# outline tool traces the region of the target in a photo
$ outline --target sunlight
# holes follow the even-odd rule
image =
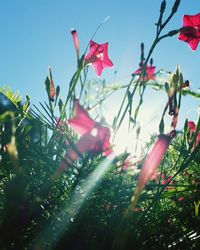
[[[47,224],[44,230],[38,234],[34,240],[35,244],[35,249],[39,246],[43,239],[48,237],[49,233],[50,230],[55,230],[55,234],[55,238],[49,239],[48,243],[52,246],[59,240],[64,232],[66,232],[67,228],[69,227],[70,223],[74,221],[84,203],[87,199],[88,197],[94,190],[98,185],[102,178],[109,168],[114,158],[114,154],[111,154],[111,155],[101,162],[97,167],[84,181],[80,183],[80,182],[76,185],[75,190],[78,186],[78,191],[74,192],[72,197],[71,197],[70,201],[66,201],[65,206],[61,209],[59,214],[55,215],[54,217],[49,224]],[[55,225],[56,225],[59,220],[59,228],[55,229]]]
[[[155,108],[148,108],[148,106],[144,107],[141,113],[139,113],[138,117],[138,121],[134,129],[131,128],[132,125],[130,125],[130,130],[128,129],[129,125],[128,122],[128,118],[125,119],[118,132],[117,133],[113,142],[114,147],[113,148],[114,152],[118,155],[123,153],[126,151],[132,155],[132,156],[137,158],[143,156],[144,156],[145,152],[144,151],[145,144],[150,140],[151,135],[159,133],[158,132],[158,127],[160,119],[158,109],[160,109],[160,105],[158,102],[158,104],[153,107]],[[117,112],[112,109],[107,110],[106,117],[105,115],[107,121],[111,120],[112,114]],[[137,133],[138,129],[140,131],[138,137],[137,139]]]

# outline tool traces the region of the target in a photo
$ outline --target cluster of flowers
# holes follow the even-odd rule
[[[80,135],[80,138],[76,144],[67,152],[56,173],[56,176],[60,175],[63,171],[75,161],[82,154],[86,152],[95,153],[103,153],[106,157],[113,153],[110,143],[110,132],[109,128],[102,125],[91,118],[88,113],[80,104],[78,99],[74,99],[73,110],[75,115],[74,118],[68,120],[68,123],[71,128]],[[146,159],[140,173],[138,183],[136,189],[139,194],[146,184],[152,177],[155,173],[171,141],[171,136],[162,134],[158,138]],[[113,64],[108,55],[108,43],[99,44],[91,40],[90,43],[90,52],[85,56],[84,61],[85,66],[92,65],[98,77],[101,75],[103,68],[112,67]],[[192,50],[196,50],[197,47],[200,40],[200,13],[196,15],[185,15],[183,18],[183,27],[179,29],[179,34],[178,39],[188,43]],[[145,76],[142,80],[146,81],[154,78],[155,67],[151,65],[146,65]],[[80,51],[78,38],[76,30],[72,30],[72,35],[78,59],[79,57],[79,53]],[[188,125],[190,132],[193,133],[196,129],[195,123],[189,122]],[[135,75],[140,75],[144,69],[142,63],[139,69],[134,72]],[[199,133],[196,140],[196,145],[200,140],[200,133]]]
[[[90,43],[90,49],[89,53],[85,56],[85,61],[86,65],[92,64],[93,67],[98,77],[99,76],[101,75],[103,69],[108,67],[112,67],[113,65],[112,61],[109,59],[108,54],[108,41],[107,43],[99,44],[91,40]],[[200,13],[199,13],[195,15],[184,15],[183,18],[183,27],[180,28],[179,31],[178,39],[188,43],[192,50],[196,50],[197,47],[200,40]],[[155,79],[154,78],[155,67],[154,67],[150,65],[146,65],[146,73],[147,77],[143,80]],[[72,34],[76,51],[78,56],[80,51],[78,38],[76,30],[72,30]],[[140,75],[142,71],[142,67],[139,68],[139,69],[134,72],[134,74],[139,75]]]

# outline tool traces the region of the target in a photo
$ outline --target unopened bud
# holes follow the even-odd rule
[[[133,211],[135,207],[141,193],[145,186],[152,177],[156,172],[168,148],[172,138],[169,135],[161,134],[156,141],[153,146],[144,163],[140,172],[139,177],[135,191],[135,193],[132,199],[131,203],[129,207]]]
[[[150,66],[154,65],[153,64],[153,58],[151,58],[150,61]]]
[[[77,32],[76,30],[72,29],[71,32],[73,38],[74,44],[76,51],[78,59],[79,57],[80,50],[78,37]]]
[[[166,5],[166,0],[163,0],[161,4],[160,11],[160,13],[163,13],[165,11]]]
[[[141,63],[143,63],[144,59],[144,43],[141,43]]]
[[[181,84],[181,88],[189,87],[189,80],[187,80]]]
[[[49,81],[50,79],[49,97],[50,101],[54,101],[55,94],[55,90],[54,83],[51,70],[51,67],[49,67],[49,74],[50,78]]]
[[[179,6],[180,2],[180,0],[176,0],[172,8],[172,13],[175,13],[177,10]]]
[[[173,36],[179,33],[179,30],[173,30],[169,32],[168,35],[169,36]]]

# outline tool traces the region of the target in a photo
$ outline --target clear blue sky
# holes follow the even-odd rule
[[[146,53],[155,35],[155,23],[157,20],[161,1],[157,0],[102,0],[100,1],[94,0],[0,0],[0,87],[5,84],[14,90],[18,90],[22,96],[29,94],[35,104],[46,99],[45,95],[44,80],[47,74],[48,66],[52,66],[55,83],[61,85],[62,95],[66,92],[69,80],[76,68],[76,58],[70,31],[72,27],[77,29],[79,37],[82,53],[84,51],[97,26],[102,22],[107,15],[111,17],[102,27],[97,34],[94,39],[97,43],[109,42],[109,55],[114,64],[114,68],[105,70],[101,77],[103,78],[107,77],[112,79],[115,70],[117,70],[117,77],[124,79],[124,83],[127,84],[127,78],[134,70],[138,68],[138,63],[140,59],[140,43],[144,41]],[[153,55],[154,63],[158,69],[163,68],[172,72],[179,63],[185,79],[189,79],[193,90],[200,88],[200,79],[199,75],[200,67],[200,46],[194,53],[185,42],[178,41],[177,36],[164,41],[158,46]],[[199,1],[194,1],[182,0],[179,10],[168,26],[166,30],[176,29],[182,26],[182,16],[185,14],[195,14],[200,12],[200,6]],[[199,100],[186,102],[185,107],[189,109],[198,106]],[[170,10],[174,0],[167,0],[167,14]],[[95,75],[91,68],[90,73],[90,77],[95,79]]]

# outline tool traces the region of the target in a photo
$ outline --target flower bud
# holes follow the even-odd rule
[[[78,59],[79,57],[80,50],[78,36],[77,35],[77,31],[73,29],[72,28],[71,33],[73,38],[74,44],[76,51]]]
[[[158,166],[159,166],[164,155],[171,141],[171,137],[168,135],[163,134],[159,136],[152,149],[148,155],[145,161],[140,173],[138,182],[137,186],[141,191],[157,170]]]
[[[162,13],[163,14],[165,10],[166,6],[166,0],[163,0],[160,7],[160,13]]]
[[[177,10],[179,6],[180,2],[180,0],[176,0],[172,8],[172,13],[175,13]]]
[[[145,186],[155,173],[156,173],[159,166],[168,148],[171,141],[171,137],[169,135],[161,134],[158,138],[149,154],[148,155],[144,163],[140,172],[139,177],[135,191],[135,193],[132,199],[131,203],[129,207],[132,210],[134,210],[141,193]]]

